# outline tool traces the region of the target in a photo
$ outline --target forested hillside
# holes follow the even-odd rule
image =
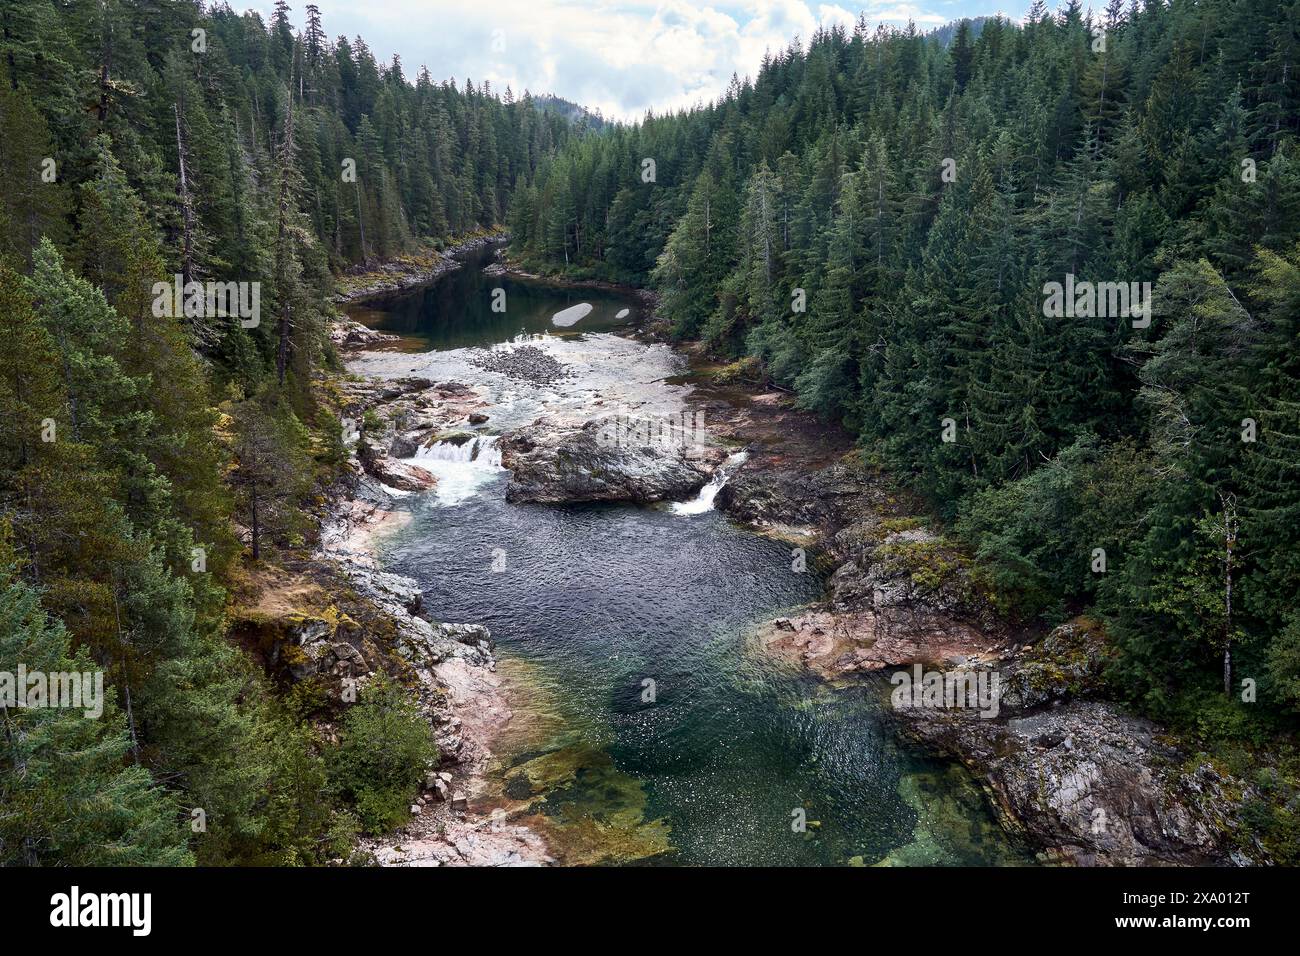
[[[315,6],[262,17],[190,0],[4,0],[0,17],[0,672],[103,669],[110,701],[102,720],[59,709],[0,710],[0,864],[318,863],[346,855],[358,831],[408,808],[379,778],[423,766],[430,737],[402,694],[383,683],[323,740],[312,721],[327,706],[305,692],[280,692],[231,631],[231,617],[250,583],[309,565],[321,515],[349,457],[334,382],[341,368],[326,334],[336,276],[509,223],[515,258],[536,269],[655,288],[674,337],[703,340],[734,377],[794,392],[802,405],[850,428],[869,462],[926,497],[1011,620],[1036,626],[1087,610],[1103,619],[1115,649],[1109,687],[1191,736],[1289,760],[1300,695],[1300,9],[1296,0],[1179,0],[1048,12],[1038,0],[1021,26],[995,18],[930,37],[915,30],[825,30],[774,55],[716,104],[631,125],[609,124],[562,100],[513,94],[379,62],[361,38],[330,38]],[[1150,321],[1085,296],[1053,310],[1048,285],[1150,284]],[[1296,852],[1293,814],[1264,806],[1257,827]]]
[[[715,353],[743,361],[730,371],[798,392],[798,401],[855,431],[869,460],[924,494],[966,544],[1013,614],[1054,621],[1089,607],[1103,615],[1120,650],[1112,683],[1152,712],[1208,736],[1257,737],[1300,705],[1300,372],[1296,349],[1300,320],[1300,6],[1290,0],[1172,0],[1087,12],[1074,0],[1052,14],[1037,0],[1021,25],[990,18],[975,39],[962,23],[947,46],[914,30],[826,30],[775,55],[717,104],[568,143],[511,207],[516,254],[537,266],[656,287],[675,336],[704,339]],[[1152,283],[1150,321],[1087,305],[1052,311],[1047,283]]]
[[[327,747],[313,736],[299,703],[280,699],[226,634],[230,594],[251,570],[301,558],[313,545],[314,517],[346,457],[339,417],[315,383],[335,361],[324,333],[334,272],[499,223],[510,192],[569,131],[568,120],[507,94],[433,79],[423,69],[410,84],[396,62],[380,65],[362,40],[328,39],[314,6],[296,31],[282,2],[271,20],[175,0],[5,0],[0,12],[0,330],[0,668],[104,668],[111,712],[95,723],[69,711],[5,710],[0,797],[0,863],[312,862],[344,850],[357,821],[347,808],[348,783],[326,775]],[[233,283],[238,292],[215,309],[213,295],[157,296],[177,283]]]

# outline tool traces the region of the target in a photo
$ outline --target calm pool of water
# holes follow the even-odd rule
[[[753,534],[712,511],[678,515],[669,509],[611,505],[551,506],[506,504],[506,473],[480,461],[443,466],[477,470],[470,480],[446,480],[458,494],[405,499],[413,520],[385,543],[385,564],[421,582],[431,618],[490,626],[520,700],[514,729],[494,776],[504,806],[535,821],[566,862],[742,864],[997,864],[1023,861],[993,822],[978,791],[958,769],[925,761],[899,748],[884,722],[880,685],[834,688],[777,664],[749,638],[755,623],[819,597],[823,582],[793,570],[789,545]],[[387,303],[378,325],[426,343],[424,356],[404,355],[400,363],[485,376],[460,360],[466,348],[498,345],[541,332],[562,357],[585,356],[590,375],[610,384],[654,368],[638,385],[638,398],[671,407],[684,390],[662,381],[681,368],[662,353],[618,337],[598,333],[578,353],[565,340],[606,331],[626,300],[529,284],[525,293],[507,282],[508,318],[484,309],[497,280],[481,276],[481,255],[431,288]],[[484,388],[491,402],[508,393],[511,406],[580,411],[582,390],[556,393],[515,384]],[[553,315],[585,301],[595,308],[569,328],[549,326]],[[383,357],[363,356],[354,365],[372,374],[386,370]],[[503,404],[490,421],[510,418]]]
[[[462,259],[463,265],[424,287],[384,296],[349,308],[349,314],[375,329],[404,336],[403,350],[456,349],[510,341],[522,335],[542,334],[571,335],[625,329],[640,320],[642,308],[637,298],[601,290],[559,288],[542,282],[484,275],[483,268],[494,261],[495,246],[469,252]],[[592,306],[591,311],[576,320],[562,310],[584,304]]]

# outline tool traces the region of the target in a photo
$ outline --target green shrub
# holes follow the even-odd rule
[[[363,689],[358,704],[345,716],[338,746],[330,755],[330,783],[340,797],[353,803],[362,825],[368,833],[376,833],[396,827],[406,817],[409,805],[418,793],[418,783],[429,765],[437,761],[439,752],[430,735],[430,728],[405,690],[387,678],[380,678]]]

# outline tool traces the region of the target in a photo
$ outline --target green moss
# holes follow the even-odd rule
[[[716,385],[731,385],[743,383],[757,383],[763,381],[765,377],[761,361],[757,357],[750,356],[720,367],[710,372],[708,377]]]
[[[881,545],[877,552],[896,569],[905,572],[916,586],[926,591],[938,591],[948,583],[968,565],[967,561],[949,549],[941,539],[895,541]]]

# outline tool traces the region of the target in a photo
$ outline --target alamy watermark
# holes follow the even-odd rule
[[[621,411],[602,422],[597,435],[598,444],[608,447],[640,447],[651,446],[684,448],[696,445],[706,440],[704,413],[697,411],[683,411],[674,415],[656,416],[633,415]]]
[[[51,926],[57,928],[100,927],[116,927],[129,928],[136,937],[148,936],[151,931],[152,895],[147,892],[98,893],[81,891],[78,885],[73,885],[67,893],[55,893],[50,899],[51,910],[49,921]]]
[[[1081,318],[1104,317],[1132,318],[1134,328],[1147,328],[1150,324],[1152,301],[1152,284],[1148,282],[1077,282],[1073,273],[1066,275],[1064,283],[1049,281],[1042,288],[1044,299],[1042,309],[1044,316],[1050,318]]]
[[[997,671],[960,669],[948,671],[927,670],[919,663],[914,665],[912,672],[904,670],[895,673],[889,681],[896,686],[890,697],[894,709],[922,708],[931,709],[977,709],[981,718],[991,719],[998,716],[1001,690],[1001,676]]]
[[[155,317],[213,318],[233,315],[239,318],[241,327],[248,329],[257,327],[260,323],[260,282],[210,281],[203,283],[196,281],[184,282],[181,274],[175,274],[173,283],[159,282],[153,284],[151,292],[153,296],[152,313]]]
[[[0,707],[20,709],[81,709],[86,717],[96,719],[102,715],[104,703],[102,671],[62,672],[28,671],[25,665],[20,663],[16,672],[0,671]]]

